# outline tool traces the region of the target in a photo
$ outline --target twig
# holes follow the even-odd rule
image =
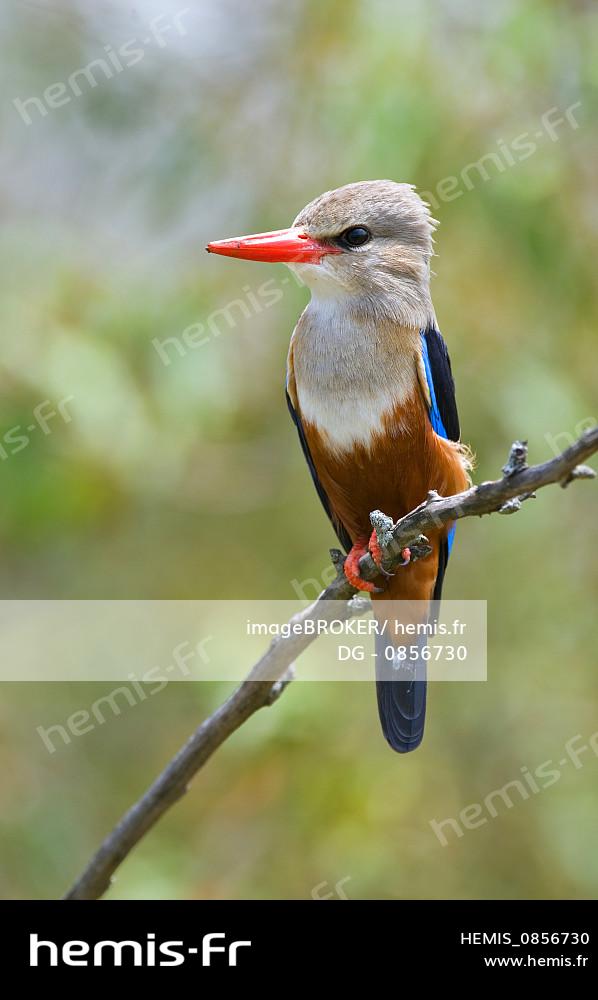
[[[66,895],[64,899],[97,899],[108,889],[114,872],[139,841],[186,791],[191,780],[223,742],[260,708],[273,704],[292,678],[294,660],[317,636],[300,633],[276,638],[243,682],[221,706],[199,726],[142,797],[132,806],[106,838],[81,875]],[[594,471],[582,463],[598,450],[598,426],[586,432],[560,455],[543,464],[529,467],[527,463],[527,445],[515,441],[501,480],[482,483],[452,497],[443,498],[434,492],[419,506],[395,524],[378,510],[370,517],[386,553],[385,564],[390,571],[400,563],[402,548],[408,547],[421,559],[429,550],[424,531],[469,516],[513,512],[540,488],[558,483],[565,487],[575,479],[594,478]],[[369,606],[367,601],[355,598],[356,592],[343,575],[343,555],[334,549],[331,553],[338,575],[313,605],[295,615],[291,621],[304,621],[311,618],[339,617],[338,606],[326,606],[329,601],[345,601],[347,618],[364,613]],[[374,580],[380,573],[370,556],[366,555],[360,560],[360,573],[365,580]]]

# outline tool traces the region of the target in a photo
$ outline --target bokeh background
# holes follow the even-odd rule
[[[413,182],[430,195],[439,226],[433,295],[456,375],[464,437],[477,453],[479,479],[497,476],[513,438],[528,437],[533,461],[547,458],[598,417],[596,254],[598,226],[597,19],[592,2],[364,0],[256,0],[118,2],[114,0],[6,0],[0,12],[0,341],[0,593],[3,598],[181,598],[314,596],[334,538],[312,488],[283,400],[283,373],[289,333],[307,295],[282,268],[206,257],[207,240],[285,226],[316,193],[352,180],[386,177]],[[549,760],[559,763],[571,738],[585,744],[598,729],[596,486],[582,483],[568,491],[546,490],[518,516],[463,523],[447,577],[446,596],[488,600],[490,680],[485,684],[433,686],[425,744],[407,759],[388,752],[379,732],[373,687],[298,683],[227,743],[180,803],[122,867],[112,898],[308,898],[341,888],[349,897],[592,897],[598,888],[598,759],[591,750],[545,789],[510,807],[442,847],[430,827]],[[59,723],[115,685],[3,684],[1,712],[2,894],[6,897],[56,897],[66,888],[98,842],[202,718],[228,693],[228,685],[174,685],[49,754],[36,728]],[[270,278],[281,295],[259,310],[250,297]],[[201,323],[208,342],[180,351],[182,332]],[[42,427],[41,416],[68,398],[67,408]]]

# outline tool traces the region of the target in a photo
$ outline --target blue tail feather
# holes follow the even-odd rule
[[[387,651],[391,648],[387,637],[376,635],[376,687],[379,715],[384,736],[392,749],[400,753],[406,753],[416,749],[422,741],[424,730],[426,707],[426,694],[425,663],[422,659],[409,662],[390,659]],[[422,648],[427,644],[425,639],[417,644]],[[413,645],[412,640],[407,640],[407,646]]]

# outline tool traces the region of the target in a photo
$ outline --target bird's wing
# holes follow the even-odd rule
[[[460,427],[456,402],[455,389],[450,360],[446,344],[440,332],[434,327],[429,327],[421,332],[422,358],[429,395],[428,410],[430,421],[435,432],[443,438],[455,441],[460,439]],[[446,541],[440,545],[438,571],[434,593],[434,600],[440,600],[444,576],[455,534],[455,525],[450,528]]]
[[[421,333],[422,355],[429,395],[429,415],[434,431],[440,436],[457,442],[460,437],[460,430],[451,365],[446,344],[440,332],[435,327],[429,327]]]
[[[303,453],[307,463],[317,492],[321,502],[343,548],[348,552],[353,545],[349,534],[344,526],[333,513],[328,497],[320,481],[309,447],[304,430],[298,405],[292,365],[292,351],[289,356],[289,361],[286,386],[286,398],[289,411],[297,430]]]

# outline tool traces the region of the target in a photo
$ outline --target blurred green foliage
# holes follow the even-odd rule
[[[595,256],[598,234],[597,17],[592,3],[501,0],[489,6],[468,0],[351,2],[203,0],[174,31],[179,2],[10,2],[0,13],[2,152],[0,156],[0,361],[1,593],[4,598],[90,598],[293,597],[294,583],[322,577],[332,538],[286,415],[282,386],[288,336],[306,297],[281,268],[205,257],[207,240],[284,226],[317,193],[352,180],[382,177],[411,181],[434,197],[439,228],[433,290],[439,322],[451,348],[464,436],[477,453],[479,479],[496,476],[515,437],[529,438],[532,461],[547,458],[597,415]],[[349,877],[343,888],[351,897],[586,897],[597,892],[598,759],[590,752],[545,789],[441,846],[430,827],[550,759],[559,761],[569,738],[598,731],[595,614],[598,566],[592,543],[598,494],[590,483],[566,491],[548,490],[518,516],[462,524],[447,579],[446,596],[488,599],[490,676],[487,684],[433,685],[424,746],[405,760],[388,752],[379,733],[373,690],[357,685],[297,684],[227,743],[180,804],[123,866],[111,895],[117,898],[206,897],[310,897],[313,887]],[[101,692],[95,685],[4,685],[2,694],[2,894],[11,898],[60,895],[100,839],[202,718],[226,694],[226,685],[175,685],[49,755],[36,731],[90,704]],[[143,58],[56,107],[29,105],[29,125],[13,102],[35,96],[128,41],[150,37],[150,21],[172,28],[143,46]],[[281,298],[261,311],[234,306],[235,325],[218,313],[273,278]],[[38,405],[69,399],[67,420],[58,415],[14,450]],[[156,347],[198,322],[208,330],[208,342],[181,353],[171,342],[165,365]],[[517,150],[524,136],[537,147],[524,158]]]

